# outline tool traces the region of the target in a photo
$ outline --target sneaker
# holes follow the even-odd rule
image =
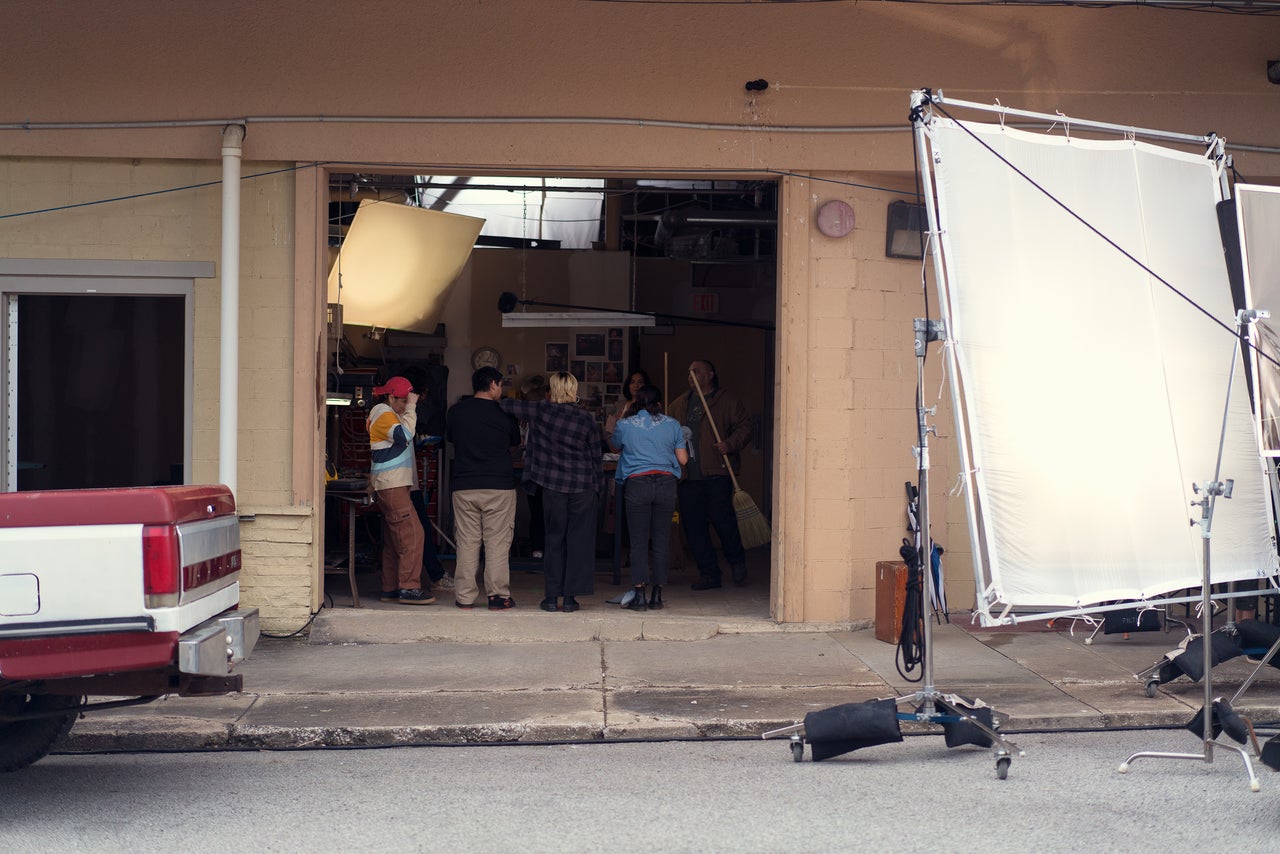
[[[399,599],[399,589],[386,591],[381,591],[379,595],[379,601],[384,602],[397,602]]]
[[[454,591],[454,581],[451,575],[445,574],[433,583],[433,591]]]
[[[400,604],[427,605],[435,603],[436,599],[427,591],[420,589],[400,589],[397,600]]]
[[[505,597],[498,595],[488,596],[488,608],[492,611],[508,610],[515,608],[515,601],[509,596]]]
[[[459,601],[454,601],[457,608],[470,610],[474,608],[474,603],[463,603]]]
[[[691,589],[697,591],[721,588],[722,584],[720,580],[704,576],[691,585]]]

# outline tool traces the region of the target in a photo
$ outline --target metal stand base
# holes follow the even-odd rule
[[[1024,756],[1026,752],[1000,734],[995,727],[989,726],[965,710],[969,703],[953,694],[946,694],[939,691],[922,689],[914,694],[895,698],[898,704],[909,704],[918,709],[908,712],[897,712],[898,721],[914,721],[934,724],[967,723],[980,730],[991,740],[997,778],[1001,780],[1007,779],[1009,769],[1014,755]],[[789,736],[791,754],[795,762],[803,761],[805,740],[804,723],[796,724],[762,733],[764,739]]]
[[[1144,751],[1133,754],[1120,764],[1117,771],[1123,774],[1128,772],[1131,764],[1134,760],[1145,757],[1152,758],[1179,759],[1197,760],[1212,764],[1214,760],[1214,749],[1219,748],[1236,752],[1241,757],[1249,778],[1249,787],[1252,792],[1259,792],[1261,788],[1260,783],[1255,773],[1250,757],[1245,749],[1234,745],[1221,743],[1213,739],[1209,739],[1203,742],[1203,753],[1174,753],[1150,751]]]
[[[1221,464],[1228,420],[1231,389],[1240,347],[1240,336],[1237,334],[1229,367],[1225,406],[1216,467],[1212,480],[1206,483],[1192,486],[1196,493],[1203,491],[1203,498],[1191,504],[1202,508],[1200,520],[1192,519],[1192,524],[1200,524],[1203,549],[1201,615],[1203,646],[1203,673],[1204,695],[1202,745],[1202,753],[1176,753],[1145,751],[1132,754],[1117,769],[1119,773],[1127,773],[1132,762],[1139,758],[1187,759],[1213,763],[1215,747],[1236,752],[1241,758],[1249,777],[1251,792],[1259,792],[1261,787],[1248,754],[1243,748],[1216,741],[1213,731],[1214,713],[1214,700],[1212,692],[1212,648],[1213,616],[1211,558],[1211,528],[1217,497],[1231,498],[1232,481],[1221,481]],[[1250,313],[1242,311],[1237,314],[1238,329],[1259,316],[1259,312]]]
[[[917,395],[919,484],[917,493],[919,500],[916,556],[922,577],[920,617],[924,650],[922,675],[923,687],[911,695],[895,698],[896,704],[910,703],[914,708],[909,712],[897,712],[897,720],[937,724],[964,723],[974,726],[991,740],[996,759],[996,771],[998,779],[1005,780],[1014,755],[1023,756],[1025,752],[964,709],[969,704],[955,695],[938,691],[934,684],[932,621],[924,605],[933,603],[932,542],[930,535],[929,468],[928,434],[933,431],[927,420],[935,411],[923,405],[923,367],[928,342],[942,339],[944,331],[942,322],[916,318],[913,324],[917,362]],[[804,724],[797,724],[764,733],[762,738],[790,735],[793,759],[798,762],[803,758]],[[930,230],[936,234],[936,224],[930,207]]]

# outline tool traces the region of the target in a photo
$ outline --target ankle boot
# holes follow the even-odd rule
[[[651,590],[650,596],[648,602],[648,609],[653,610],[659,610],[664,607],[662,597],[662,587],[659,585],[654,585]]]
[[[627,609],[635,611],[644,611],[647,607],[644,586],[639,584],[633,588],[635,594],[631,600],[626,606]]]

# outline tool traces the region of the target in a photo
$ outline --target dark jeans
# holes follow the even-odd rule
[[[445,571],[438,557],[434,540],[434,529],[427,511],[425,496],[423,490],[412,490],[409,494],[410,499],[416,511],[424,532],[424,543],[422,557],[422,566],[431,582],[435,582],[444,576]],[[430,585],[423,583],[422,587],[427,590]]]
[[[531,551],[544,551],[545,524],[542,486],[537,486],[534,492],[528,494],[528,505],[530,513],[529,526],[529,541]]]
[[[745,566],[745,555],[732,502],[732,483],[729,477],[710,477],[702,479],[682,481],[679,486],[679,509],[681,522],[700,573],[703,577],[716,581],[721,581],[721,572],[710,535],[710,527],[714,526],[730,568]]]
[[[594,578],[598,495],[594,492],[568,493],[542,488],[545,535],[543,565],[545,598],[552,599],[561,596],[591,595],[594,590]]]
[[[631,578],[634,586],[651,582],[657,586],[666,585],[669,562],[671,519],[677,505],[677,479],[670,475],[639,475],[626,479],[624,494],[626,516],[631,533]],[[649,550],[652,543],[652,574],[649,567]]]

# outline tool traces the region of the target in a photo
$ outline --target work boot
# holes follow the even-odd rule
[[[644,587],[643,585],[637,585],[634,589],[634,595],[629,603],[625,607],[630,610],[637,611],[643,611],[647,609]]]
[[[696,591],[715,589],[721,588],[722,584],[719,579],[714,579],[708,576],[701,576],[698,581],[692,583],[691,588]]]
[[[662,587],[659,585],[654,585],[651,590],[648,605],[648,609],[653,610],[661,610],[664,606],[662,598]]]

